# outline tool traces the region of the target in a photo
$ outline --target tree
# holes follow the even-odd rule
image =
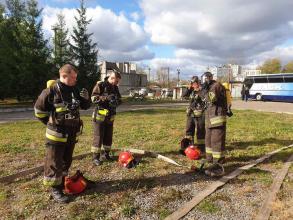
[[[65,64],[71,62],[70,52],[68,36],[68,29],[66,28],[66,24],[64,19],[64,15],[61,13],[56,16],[58,20],[56,24],[51,27],[54,31],[54,40],[53,38],[54,49],[53,53],[55,66],[56,66],[57,70]]]
[[[287,73],[293,73],[293,61],[289,61],[284,67],[282,72]]]
[[[4,83],[1,82],[1,93],[3,89],[4,91],[0,98],[15,97],[19,100],[22,99],[33,98],[37,96],[41,89],[45,88],[45,83],[48,78],[50,78],[51,68],[49,57],[49,50],[47,46],[47,42],[44,38],[42,31],[42,21],[40,17],[41,12],[38,8],[36,0],[29,0],[25,2],[18,0],[7,0],[6,3],[7,7],[6,16],[1,18],[0,31],[0,40],[1,44],[0,49],[0,66],[3,76]]]
[[[77,11],[79,16],[75,18],[77,25],[73,30],[73,34],[71,36],[73,42],[70,46],[70,50],[72,55],[72,57],[79,72],[78,78],[80,86],[90,89],[92,88],[99,77],[97,59],[97,44],[92,42],[91,37],[93,33],[87,33],[88,29],[87,28],[91,21],[91,19],[87,20],[86,15],[86,9],[84,6],[84,0],[80,0],[80,7]]]
[[[169,82],[167,81],[171,81],[168,78],[168,67],[163,67],[165,68],[161,68],[157,70],[157,80],[158,84],[162,87],[167,87]]]
[[[9,95],[10,89],[11,84],[10,73],[9,69],[6,64],[7,62],[7,57],[6,55],[9,48],[8,47],[8,43],[6,35],[7,35],[7,29],[6,31],[7,24],[7,20],[4,15],[5,11],[5,6],[0,4],[0,71],[0,98],[2,100]]]
[[[281,63],[280,59],[276,58],[272,58],[274,59],[267,59],[260,68],[262,73],[265,74],[280,73],[281,71]]]
[[[6,14],[4,18],[2,15],[1,27],[0,40],[1,44],[0,51],[0,58],[1,62],[0,66],[3,77],[1,77],[1,94],[1,98],[14,97],[16,96],[17,92],[16,90],[20,73],[23,72],[21,64],[22,58],[25,57],[21,53],[23,44],[22,31],[25,30],[22,26],[24,26],[25,14],[24,10],[25,4],[19,0],[6,0],[7,9],[5,10]]]
[[[22,53],[24,56],[22,59],[22,67],[24,72],[20,73],[20,79],[18,85],[17,91],[18,97],[24,98],[28,97],[31,98],[35,98],[45,86],[46,81],[51,78],[51,73],[52,65],[50,61],[50,51],[47,46],[47,42],[44,38],[42,30],[42,19],[39,18],[43,9],[38,9],[38,4],[36,0],[28,0],[26,4],[25,13],[26,12],[24,29],[22,38],[23,40],[23,49]]]

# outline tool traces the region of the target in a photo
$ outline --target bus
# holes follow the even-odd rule
[[[253,76],[247,76],[244,81],[244,86],[247,86],[249,89],[249,97],[258,101],[274,101],[293,102],[293,73],[281,73],[279,74],[265,74]]]

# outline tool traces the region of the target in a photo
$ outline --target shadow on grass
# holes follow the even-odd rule
[[[132,179],[112,180],[100,182],[97,182],[94,188],[87,190],[84,194],[91,194],[96,193],[109,194],[129,190],[147,189],[151,189],[157,187],[163,187],[179,185],[186,185],[198,181],[203,182],[201,181],[206,181],[211,178],[201,175],[191,171],[184,173],[174,173],[162,176],[148,177]]]

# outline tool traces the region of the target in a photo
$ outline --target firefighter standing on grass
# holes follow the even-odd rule
[[[113,70],[108,77],[106,77],[104,81],[98,81],[93,90],[91,98],[93,102],[96,106],[92,116],[93,120],[94,133],[93,144],[91,151],[93,154],[93,163],[98,166],[101,165],[101,160],[100,158],[102,145],[105,152],[105,158],[110,161],[112,160],[110,153],[111,148],[112,144],[113,132],[113,125],[116,113],[117,106],[121,104],[121,96],[117,85],[121,79],[121,74]]]
[[[203,92],[201,89],[199,80],[197,76],[193,76],[191,80],[190,85],[186,91],[183,95],[184,98],[190,98],[190,102],[188,107],[187,108],[187,113],[186,132],[184,140],[188,140],[190,141],[186,141],[186,144],[182,143],[181,146],[180,153],[184,154],[183,153],[188,144],[194,144],[198,146],[202,154],[202,156],[204,156],[205,150],[205,125],[204,108],[204,104],[203,100],[204,96]],[[196,138],[194,138],[195,134],[196,131]]]
[[[222,165],[224,162],[225,138],[226,136],[226,126],[227,104],[226,92],[223,85],[213,80],[213,76],[210,72],[206,72],[205,75],[206,79],[205,84],[206,94],[207,108],[205,114],[206,136],[205,135],[206,155],[206,159],[213,164],[205,170],[205,174],[212,176],[220,176],[224,174],[224,169]]]
[[[55,83],[50,83],[49,87],[43,90],[36,102],[34,108],[36,117],[47,126],[46,133],[46,154],[44,168],[44,185],[52,187],[52,191],[51,194],[54,200],[60,202],[69,202],[69,197],[63,193],[64,185],[64,178],[67,174],[72,162],[72,158],[74,147],[77,141],[77,138],[82,129],[82,122],[80,118],[79,109],[88,109],[90,106],[90,101],[88,91],[83,88],[80,93],[76,86],[78,70],[68,63],[59,69],[60,79],[56,80]]]

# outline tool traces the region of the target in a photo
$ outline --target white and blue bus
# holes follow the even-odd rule
[[[285,74],[281,73],[279,74],[266,74],[254,76],[247,76],[244,81],[244,86],[248,86],[250,98],[255,99],[259,101],[261,100],[266,101],[266,100],[271,101],[276,101],[293,102],[293,73],[287,73]]]

